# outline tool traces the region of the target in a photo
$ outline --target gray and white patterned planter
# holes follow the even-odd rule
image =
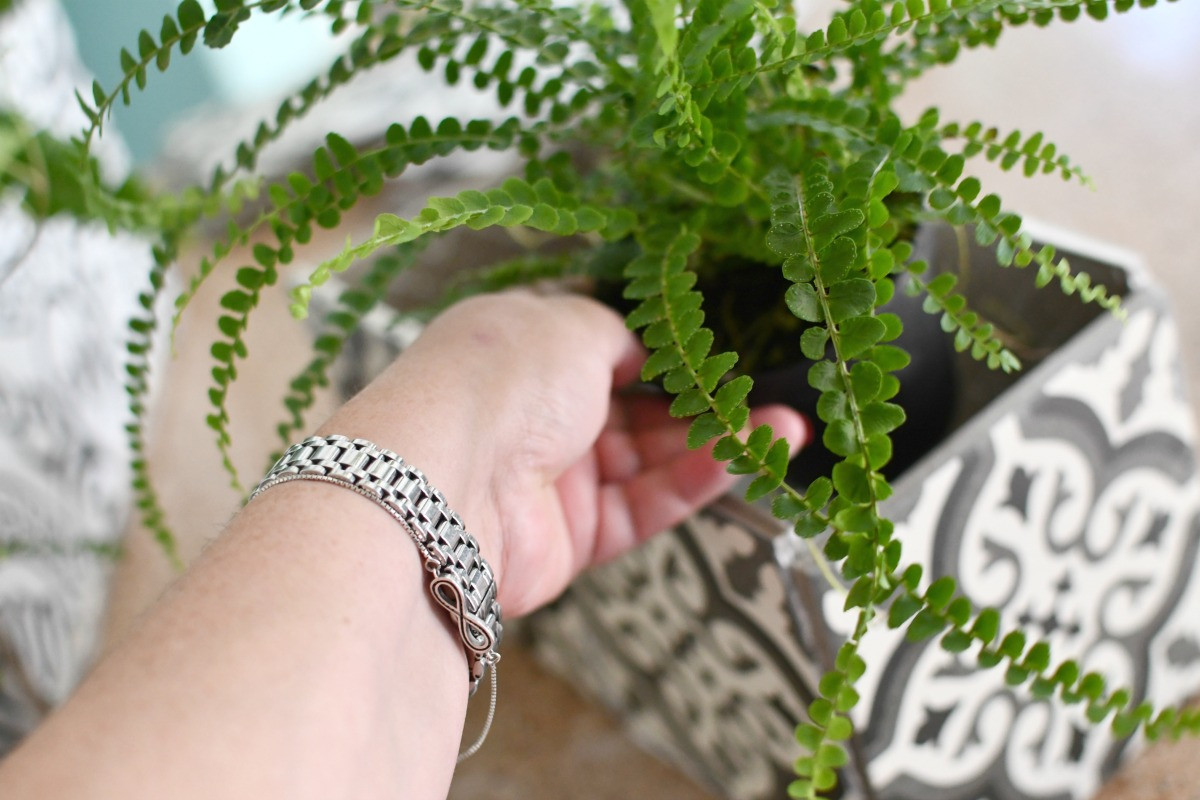
[[[999,607],[1005,629],[1019,628],[1052,644],[1057,659],[1072,658],[1158,705],[1180,703],[1200,685],[1200,580],[1193,577],[1200,536],[1200,483],[1196,476],[1194,423],[1179,367],[1177,336],[1167,300],[1128,254],[1034,227],[1034,236],[1072,254],[1072,265],[1125,294],[1126,323],[1054,290],[1034,290],[1031,273],[997,268],[992,255],[977,248],[960,288],[984,315],[1025,339],[1037,363],[1017,377],[998,376],[963,356],[955,366],[959,416],[953,433],[900,477],[886,508],[904,545],[904,563],[924,563],[928,580],[951,573],[972,602]],[[623,718],[635,738],[720,794],[738,800],[783,797],[799,750],[792,734],[852,620],[800,541],[763,510],[730,495],[673,530],[578,580],[559,601],[530,619],[541,660]],[[972,655],[949,655],[933,642],[914,644],[880,624],[860,649],[870,665],[860,682],[852,763],[841,776],[843,796],[895,800],[1063,800],[1089,797],[1134,746],[1086,723],[1082,713],[1006,687],[1000,670],[979,671]],[[335,379],[347,395],[366,382],[420,332],[416,325],[389,326],[393,313],[377,308],[353,337]],[[951,234],[922,233],[933,262],[958,260]],[[334,292],[313,297],[318,313]]]
[[[958,378],[965,405],[981,408],[897,481],[886,511],[896,521],[906,563],[921,562],[929,579],[950,573],[974,603],[999,607],[1005,626],[1051,642],[1057,658],[1073,657],[1154,704],[1178,703],[1200,685],[1200,580],[1195,578],[1200,488],[1195,475],[1194,426],[1178,365],[1176,333],[1166,300],[1127,256],[1053,235],[1095,279],[1126,288],[1127,323],[1095,312],[1051,289],[1036,292],[1029,274],[999,269],[981,252],[965,289],[976,307],[1001,297],[998,313],[1026,313],[1003,321],[1008,329],[1034,331],[1034,346],[1054,350],[1009,387],[965,361]],[[804,545],[761,510],[730,497],[616,562],[591,572],[533,621],[541,658],[625,718],[635,738],[730,798],[781,798],[800,752],[791,735],[852,618],[841,610],[843,597],[818,575]],[[915,644],[880,624],[861,649],[870,666],[860,682],[852,765],[842,775],[845,795],[880,798],[1083,798],[1091,795],[1131,746],[1086,722],[1081,713],[1006,687],[1001,670],[978,671],[971,653],[955,657],[931,642]]]

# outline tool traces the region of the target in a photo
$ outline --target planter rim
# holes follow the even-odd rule
[[[1105,310],[1079,329],[1035,366],[1020,373],[1017,381],[1003,391],[891,482],[896,496],[909,496],[918,491],[923,482],[942,465],[956,442],[981,435],[1015,406],[1036,394],[1049,376],[1077,357],[1076,350],[1080,342],[1093,337],[1105,328],[1115,328],[1126,324]],[[1037,220],[1025,219],[1024,228],[1037,241],[1051,243],[1061,251],[1110,265],[1126,273],[1128,288],[1122,299],[1123,307],[1131,312],[1159,303],[1169,308],[1169,297],[1150,277],[1141,257],[1132,251],[1088,236]],[[776,561],[786,569],[809,563],[807,569],[815,569],[809,550],[811,542],[789,535],[790,527],[776,519],[765,505],[749,504],[741,499],[749,480],[742,479],[718,504],[725,514],[747,520],[760,531],[775,531],[769,537],[772,541]],[[1062,297],[1065,302],[1083,302],[1075,295]],[[1057,291],[1049,286],[1037,291]]]
[[[947,451],[956,440],[974,438],[989,429],[998,419],[1011,412],[1011,408],[1037,393],[1048,377],[1076,358],[1076,345],[1106,328],[1115,328],[1126,324],[1109,312],[1103,310],[1032,368],[1022,370],[1014,383],[996,396],[982,409],[965,422],[892,482],[896,495],[913,491],[945,461]],[[1043,222],[1025,220],[1025,230],[1037,241],[1051,243],[1059,250],[1107,264],[1127,273],[1128,291],[1122,296],[1122,307],[1131,312],[1147,307],[1150,295],[1166,300],[1161,289],[1151,281],[1141,258],[1129,250]],[[1064,302],[1083,303],[1077,295],[1064,296]],[[1052,285],[1036,291],[1057,291]]]

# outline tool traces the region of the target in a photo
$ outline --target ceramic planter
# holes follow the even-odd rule
[[[896,491],[885,507],[904,543],[904,561],[924,563],[928,579],[951,573],[974,603],[999,607],[1005,626],[1051,642],[1058,658],[1071,657],[1157,704],[1178,703],[1200,685],[1200,636],[1191,622],[1200,614],[1200,581],[1192,578],[1200,536],[1200,487],[1195,472],[1193,417],[1179,369],[1175,329],[1166,299],[1128,255],[1055,232],[1036,237],[1071,253],[1072,265],[1125,295],[1127,323],[1052,289],[1035,290],[1030,272],[999,269],[990,253],[975,247],[960,286],[974,306],[1020,342],[1027,369],[1017,377],[993,373],[965,356],[957,358],[949,382],[955,399],[951,433],[893,481]],[[821,576],[805,545],[762,508],[743,503],[735,493],[626,556],[581,577],[560,600],[531,619],[539,658],[624,719],[634,738],[722,795],[740,799],[783,797],[799,750],[792,735],[852,618],[842,611],[843,595]],[[972,655],[952,656],[932,642],[914,644],[880,624],[860,650],[870,666],[861,680],[851,764],[841,775],[844,796],[882,799],[1087,798],[1134,746],[1086,723],[1080,710],[1032,699],[1025,691],[1008,689],[999,670],[978,671]],[[378,310],[351,341],[336,378],[346,395],[357,389],[418,334],[416,327],[389,327],[391,312]],[[929,230],[919,236],[932,263],[959,263],[953,232]]]
[[[1006,626],[1050,642],[1058,658],[1071,657],[1159,705],[1179,702],[1200,684],[1200,639],[1193,622],[1200,613],[1200,583],[1193,568],[1200,537],[1193,423],[1178,365],[1176,334],[1165,298],[1127,256],[1061,236],[1041,237],[1072,253],[1072,265],[1125,294],[1127,323],[1052,290],[1035,291],[1030,273],[996,268],[991,254],[976,250],[962,285],[974,305],[1026,342],[1026,359],[1041,361],[1010,382],[965,358],[957,364],[958,428],[896,480],[886,511],[896,521],[906,563],[923,562],[929,578],[951,573],[974,603],[999,607]],[[783,797],[799,750],[791,735],[852,619],[842,611],[843,596],[819,575],[805,545],[768,514],[731,496],[623,558],[586,575],[533,622],[541,658],[624,718],[636,739],[731,799]],[[1082,798],[1090,796],[1132,746],[1086,723],[1081,712],[1007,688],[1000,670],[978,671],[972,655],[953,656],[931,642],[914,644],[880,624],[861,649],[869,665],[854,716],[859,731],[841,784],[847,796],[883,798]],[[953,234],[923,234],[934,252],[954,248]]]

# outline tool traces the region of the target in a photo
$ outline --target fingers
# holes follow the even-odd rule
[[[775,438],[783,438],[788,441],[791,456],[793,457],[808,444],[812,436],[812,426],[804,416],[790,407],[781,405],[771,405],[752,410],[750,425],[754,426],[766,424],[772,427]]]
[[[680,455],[687,449],[686,438],[692,420],[672,418],[668,412],[669,400],[658,396],[626,396],[614,402],[609,422],[597,441],[596,450],[601,479],[605,482],[617,482],[631,479],[641,471],[655,467]],[[776,437],[787,439],[794,456],[809,438],[808,427],[802,416],[785,406],[769,406],[755,410],[751,425],[767,424],[772,427]]]
[[[697,450],[687,450],[681,436],[648,457],[654,457],[654,464],[645,463],[637,473],[625,479],[603,485],[599,494],[598,531],[592,556],[593,564],[611,559],[645,539],[678,523],[731,488],[737,479],[725,471],[725,465],[712,459],[710,446]],[[751,425],[770,424],[777,434],[787,438],[794,454],[807,442],[809,429],[802,417],[793,410],[779,405],[756,410],[751,416]]]
[[[625,387],[639,379],[641,375],[641,368],[646,359],[647,354],[639,339],[630,331],[621,322],[625,333],[623,349],[620,350],[614,366],[613,375],[613,387],[619,389]]]
[[[512,470],[515,465],[551,478],[588,451],[605,424],[613,386],[636,378],[643,356],[640,344],[614,311],[588,298],[576,296],[536,296],[526,291],[474,297],[453,306],[432,322],[420,339],[402,355],[394,372],[427,376],[421,381],[434,406],[448,402],[465,407],[472,425],[483,429],[490,458],[476,461],[476,470],[488,482],[496,471]]]
[[[601,479],[606,483],[628,480],[644,469],[653,467],[675,456],[686,449],[686,434],[691,421],[671,418],[668,412],[668,401],[658,396],[626,396],[614,398],[608,422],[598,438],[595,448]]]

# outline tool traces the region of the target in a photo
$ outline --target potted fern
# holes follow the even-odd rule
[[[1012,687],[1035,701],[1077,706],[1094,726],[1109,720],[1118,734],[1172,735],[1200,726],[1200,715],[1144,703],[1146,685],[1113,692],[1083,652],[1065,661],[1049,652],[1053,631],[1031,616],[1010,630],[996,608],[980,608],[929,537],[972,511],[946,512],[946,483],[969,472],[970,450],[951,442],[957,473],[937,469],[937,454],[895,478],[893,436],[908,414],[896,400],[911,354],[898,344],[908,323],[890,309],[898,290],[914,293],[965,358],[1005,375],[1021,368],[1017,344],[975,308],[977,302],[1002,315],[1024,306],[1033,284],[1055,284],[1091,308],[1075,326],[1120,337],[1117,317],[1154,308],[1138,281],[1101,259],[1069,259],[1041,241],[968,171],[973,158],[1072,179],[1080,174],[1042,135],[1007,135],[985,125],[946,123],[933,110],[909,125],[893,109],[907,82],[968,48],[991,44],[1011,26],[1128,11],[1133,0],[855,0],[819,26],[801,30],[790,4],[744,0],[638,0],[618,10],[602,4],[464,3],[454,0],[218,0],[212,13],[193,0],[187,0],[119,55],[123,78],[77,98],[90,124],[75,141],[30,137],[2,179],[21,190],[35,213],[68,212],[152,235],[155,269],[130,332],[131,446],[140,455],[156,297],[184,245],[214,218],[225,227],[175,304],[180,314],[216,270],[235,270],[237,287],[225,294],[213,341],[209,425],[234,481],[228,396],[247,355],[245,333],[262,298],[325,229],[339,229],[347,212],[413,166],[483,148],[517,154],[518,172],[448,197],[430,197],[415,215],[380,214],[369,235],[311,257],[317,266],[289,289],[294,315],[304,317],[318,288],[344,272],[355,284],[338,297],[307,368],[292,383],[280,437],[289,442],[351,333],[431,239],[466,230],[533,231],[525,252],[460,276],[449,297],[547,279],[582,279],[594,288],[619,280],[630,327],[640,330],[650,353],[643,375],[674,395],[672,413],[693,418],[689,438],[748,477],[744,505],[725,503],[656,548],[683,547],[695,564],[733,564],[737,540],[769,566],[711,572],[725,584],[748,581],[695,636],[718,636],[744,599],[760,596],[769,571],[773,608],[790,612],[767,660],[729,652],[734,663],[787,664],[785,713],[762,715],[761,739],[744,747],[770,755],[758,784],[723,788],[746,797],[777,791],[780,762],[796,768],[788,789],[794,797],[811,797],[873,781],[871,763],[899,758],[886,743],[921,744],[940,724],[887,710],[906,707],[871,667],[920,663],[928,652],[948,654],[933,670],[1000,666]],[[223,48],[254,14],[317,16],[352,36],[345,57],[274,110],[204,184],[173,192],[152,192],[137,182],[109,187],[89,159],[111,111],[197,47]],[[378,135],[352,141],[332,131],[305,166],[276,181],[255,174],[259,157],[285,130],[360,73],[406,55],[449,85],[468,81],[514,115],[437,121],[437,109],[405,122],[381,120]],[[746,430],[752,378],[738,367],[763,358],[746,334],[758,318],[716,331],[724,280],[742,284],[765,275],[778,285],[776,316],[815,393],[822,445],[835,459],[828,473],[788,483],[787,446],[764,427]],[[175,551],[143,457],[134,459],[139,509],[170,556]],[[1014,461],[1005,487],[1028,520],[1034,479]],[[585,603],[552,612],[544,627],[559,639],[570,615],[603,617],[605,606]],[[579,590],[612,601],[620,567]],[[872,788],[898,798],[917,785],[897,766],[901,780]],[[987,770],[968,766],[954,791],[973,791]],[[949,249],[970,275],[921,255]],[[1083,746],[1090,769],[1102,769],[1110,749]],[[683,741],[671,749],[702,763],[712,753]],[[1004,417],[964,426],[987,440]],[[992,273],[1029,278],[1024,284],[991,284]],[[1028,396],[1048,386],[1048,358]],[[587,635],[607,643],[620,622]],[[1162,507],[1168,516],[1185,503],[1171,495]],[[1161,319],[1137,328],[1150,342]],[[686,645],[666,657],[686,662]]]

